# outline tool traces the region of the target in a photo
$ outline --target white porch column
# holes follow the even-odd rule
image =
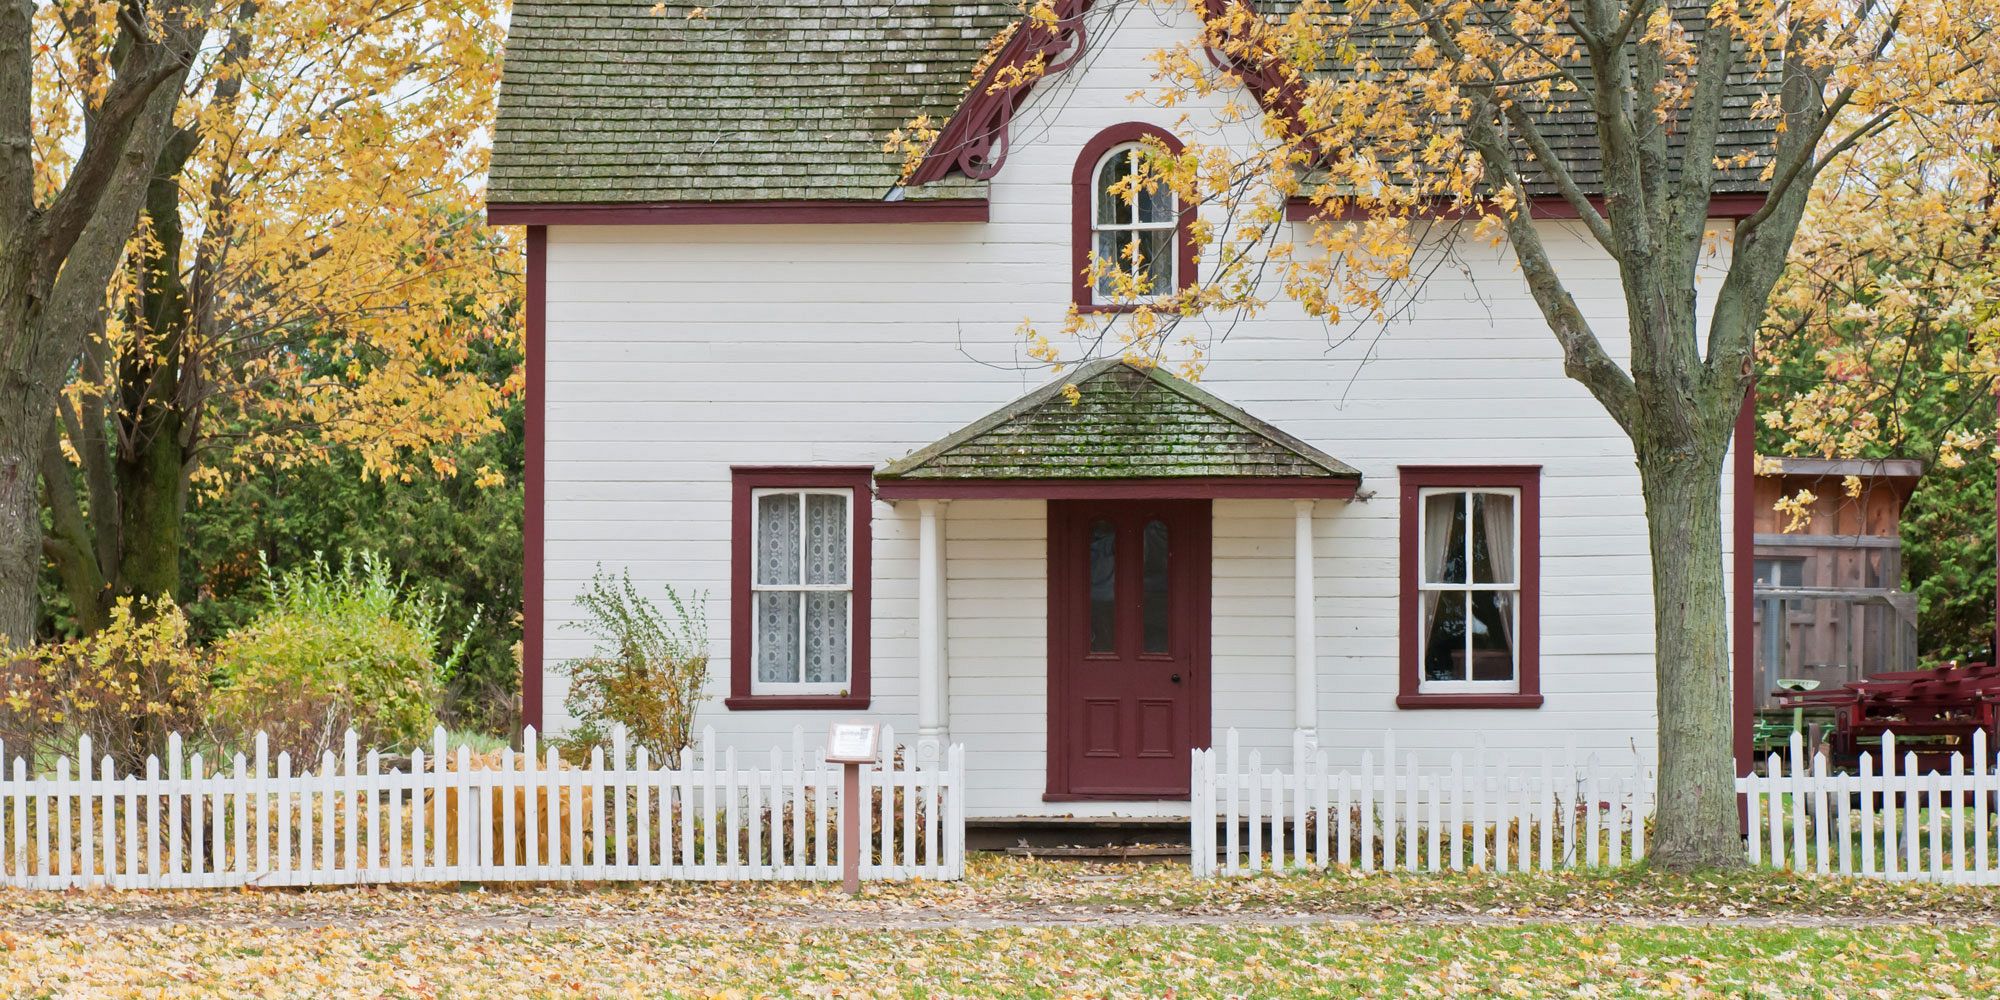
[[[944,596],[944,501],[924,499],[919,501],[918,562],[917,708],[919,744],[937,750],[947,742],[946,728]]]
[[[1316,750],[1318,705],[1317,690],[1315,579],[1313,556],[1314,500],[1294,500],[1294,539],[1294,673],[1295,749],[1302,755]]]

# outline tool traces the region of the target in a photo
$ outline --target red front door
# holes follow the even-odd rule
[[[1052,501],[1049,506],[1050,704],[1049,798],[1180,798],[1189,795],[1190,748],[1207,744],[1209,731],[1210,506],[1208,501]]]

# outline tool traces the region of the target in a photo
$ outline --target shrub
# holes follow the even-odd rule
[[[193,736],[202,719],[209,669],[202,655],[190,644],[187,619],[172,599],[137,600],[127,597],[116,602],[106,627],[91,635],[0,655],[0,740],[6,744],[8,756],[26,755],[34,767],[75,751],[79,737],[90,736],[94,757],[106,753],[128,774],[142,770],[146,756],[161,752],[171,731]]]
[[[627,573],[612,577],[599,568],[577,602],[588,617],[570,626],[600,639],[593,655],[563,664],[571,682],[565,705],[578,727],[564,741],[564,752],[574,758],[607,741],[612,727],[623,726],[633,746],[644,746],[655,760],[671,760],[691,742],[694,716],[706,682],[708,662],[707,630],[702,593],[685,602],[670,586],[665,588],[671,618],[638,592]]]
[[[318,555],[308,564],[272,577],[266,569],[269,604],[245,626],[226,635],[216,646],[219,679],[215,715],[219,736],[241,743],[261,729],[270,735],[272,752],[287,751],[303,763],[338,745],[346,728],[354,728],[364,745],[391,748],[418,744],[436,724],[442,682],[458,649],[439,662],[441,607],[432,596],[410,590],[380,556],[365,552],[346,558],[336,570]]]

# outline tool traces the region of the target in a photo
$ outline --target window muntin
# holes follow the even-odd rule
[[[1130,180],[1137,174],[1145,151],[1142,143],[1130,142],[1114,147],[1099,160],[1092,173],[1091,249],[1096,261],[1105,266],[1091,290],[1094,303],[1102,305],[1114,302],[1118,272],[1144,281],[1146,295],[1169,295],[1178,288],[1179,210],[1175,194],[1163,183],[1155,181],[1150,191]],[[1138,191],[1113,190],[1123,184]]]
[[[1521,493],[1517,488],[1426,488],[1419,492],[1418,652],[1420,693],[1466,693],[1519,691]]]
[[[823,488],[766,488],[752,490],[752,542],[753,570],[751,575],[753,694],[840,694],[849,690],[852,673],[853,629],[853,490]]]

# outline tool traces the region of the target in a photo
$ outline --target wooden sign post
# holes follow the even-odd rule
[[[872,723],[833,723],[828,734],[826,761],[843,765],[843,800],[841,814],[841,857],[845,890],[853,896],[860,892],[859,874],[861,853],[866,846],[862,841],[860,816],[868,807],[862,800],[859,776],[862,765],[876,763],[880,757],[880,727]]]

